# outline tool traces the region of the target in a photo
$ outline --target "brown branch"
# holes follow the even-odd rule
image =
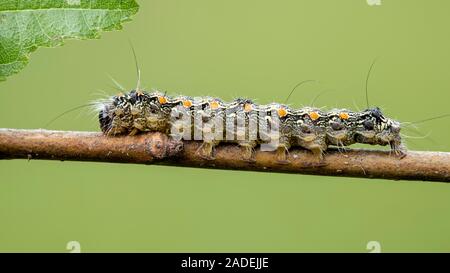
[[[72,132],[37,130],[0,129],[0,159],[33,159],[86,161],[151,164],[237,170],[260,171],[351,177],[376,178],[400,180],[416,180],[450,182],[450,153],[440,152],[422,152],[410,151],[405,158],[401,159],[384,151],[378,151],[358,149],[350,149],[344,152],[331,149],[326,155],[323,164],[318,164],[317,159],[308,151],[297,149],[290,151],[289,159],[290,163],[282,164],[278,163],[273,152],[256,151],[256,162],[241,161],[241,149],[235,145],[229,144],[219,145],[216,149],[214,160],[203,159],[196,152],[201,143],[193,141],[177,142],[160,133],[151,133],[134,136],[112,137],[105,137],[101,133],[89,132]]]

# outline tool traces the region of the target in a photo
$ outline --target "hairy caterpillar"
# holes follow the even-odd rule
[[[325,111],[312,107],[306,107],[295,109],[283,104],[274,103],[266,105],[259,105],[248,99],[239,99],[229,102],[225,102],[217,98],[209,97],[192,98],[185,96],[172,97],[160,92],[147,93],[138,88],[125,94],[122,93],[100,103],[99,119],[101,131],[106,135],[111,136],[128,134],[133,135],[140,132],[157,131],[176,137],[182,136],[186,139],[191,139],[203,141],[199,151],[200,155],[208,159],[214,159],[214,147],[222,142],[237,143],[242,149],[242,159],[252,161],[255,147],[260,145],[275,151],[280,162],[286,162],[288,152],[291,147],[301,147],[310,151],[321,161],[324,153],[329,146],[343,147],[358,143],[383,146],[390,145],[391,151],[403,157],[407,154],[401,138],[399,122],[384,116],[380,109],[376,107],[357,112],[344,109],[333,109],[329,111]]]
[[[368,91],[368,79],[376,60],[373,61],[366,78],[366,90],[367,110],[356,112],[345,109],[334,109],[326,111],[313,107],[305,107],[298,109],[290,108],[285,104],[273,103],[266,105],[259,105],[248,99],[239,98],[227,103],[218,98],[208,97],[169,96],[158,91],[150,93],[140,90],[140,71],[134,47],[130,44],[134,57],[138,79],[136,89],[125,94],[121,93],[105,101],[98,102],[100,128],[105,135],[111,136],[128,134],[132,135],[142,132],[162,132],[176,138],[193,139],[203,142],[197,152],[206,159],[214,159],[214,147],[222,142],[237,143],[242,149],[242,160],[254,161],[254,148],[259,145],[265,151],[276,151],[279,162],[286,162],[290,147],[301,147],[310,151],[317,157],[318,161],[322,161],[324,152],[331,146],[343,147],[358,143],[383,146],[390,145],[391,151],[403,158],[407,153],[400,134],[400,122],[385,117],[378,107],[369,108]],[[295,89],[308,80],[296,85],[289,95],[286,102]]]
[[[367,74],[365,85],[366,111],[353,111],[346,109],[333,109],[326,111],[316,107],[290,108],[286,104],[295,89],[301,85],[316,80],[308,80],[298,83],[291,91],[284,103],[273,103],[266,105],[259,105],[248,99],[239,98],[227,103],[218,98],[208,97],[170,96],[158,91],[149,93],[140,88],[141,75],[134,47],[130,42],[136,67],[137,77],[137,88],[128,92],[112,78],[111,79],[122,92],[117,95],[72,108],[55,117],[45,127],[67,113],[92,105],[98,114],[101,131],[107,136],[132,135],[142,132],[161,132],[175,138],[194,139],[203,143],[197,151],[205,159],[214,159],[214,147],[222,142],[237,143],[242,149],[242,160],[254,161],[254,150],[259,144],[262,151],[276,151],[279,163],[287,162],[290,147],[300,147],[310,151],[321,161],[326,150],[331,146],[342,148],[356,143],[385,146],[389,145],[391,152],[403,159],[407,152],[400,130],[421,123],[450,116],[446,114],[412,122],[401,123],[385,116],[379,108],[369,106],[368,85],[370,74],[375,64],[376,58],[372,63]],[[315,101],[321,94],[318,94],[311,103]]]

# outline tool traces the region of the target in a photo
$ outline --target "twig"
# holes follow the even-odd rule
[[[215,159],[204,159],[196,153],[200,143],[195,141],[188,141],[178,142],[160,133],[151,133],[134,136],[112,137],[107,137],[95,132],[72,132],[37,130],[0,129],[0,159],[32,159],[88,161],[126,163],[134,163],[222,169],[276,172],[320,175],[391,179],[398,180],[416,180],[450,182],[450,153],[442,152],[425,152],[409,151],[406,157],[402,159],[393,155],[386,151],[379,151],[360,149],[350,149],[344,152],[331,149],[325,156],[324,162],[318,163],[316,158],[310,152],[299,149],[293,149],[289,154],[289,164],[280,164],[276,159],[275,153],[256,150],[255,162],[241,160],[241,150],[237,145],[227,144],[219,145],[215,152]]]

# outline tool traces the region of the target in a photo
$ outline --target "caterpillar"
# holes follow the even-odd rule
[[[331,145],[339,148],[358,143],[385,146],[389,145],[392,152],[401,157],[406,156],[406,150],[400,134],[401,126],[400,122],[385,116],[377,106],[361,111],[353,111],[346,109],[332,109],[327,111],[314,107],[292,108],[285,104],[275,103],[264,105],[257,104],[251,99],[239,98],[229,102],[213,97],[169,96],[159,91],[149,92],[137,88],[126,93],[119,94],[99,103],[99,121],[102,132],[107,136],[126,135],[132,135],[143,132],[161,132],[175,138],[182,138],[188,140],[194,139],[202,143],[197,152],[204,158],[214,160],[214,147],[223,142],[235,143],[242,148],[242,160],[254,161],[254,150],[259,145],[267,151],[275,151],[279,162],[288,162],[288,152],[293,147],[300,147],[310,151],[316,156],[318,161],[322,161],[325,152]]]

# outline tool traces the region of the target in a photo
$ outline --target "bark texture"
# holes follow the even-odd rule
[[[0,129],[0,159],[29,159],[88,161],[124,163],[154,164],[184,167],[195,167],[221,169],[275,172],[335,176],[390,179],[395,180],[414,180],[450,182],[450,153],[442,152],[427,152],[409,151],[406,157],[400,158],[385,151],[358,149],[349,149],[345,151],[328,150],[323,162],[319,162],[309,151],[294,149],[289,152],[289,162],[281,163],[277,161],[275,153],[256,150],[255,161],[247,161],[241,160],[242,151],[237,145],[229,144],[219,145],[215,151],[215,159],[204,159],[196,152],[202,143],[194,141],[176,141],[161,133],[150,133],[133,136],[107,137],[100,133],[92,132],[75,132],[35,130]]]

